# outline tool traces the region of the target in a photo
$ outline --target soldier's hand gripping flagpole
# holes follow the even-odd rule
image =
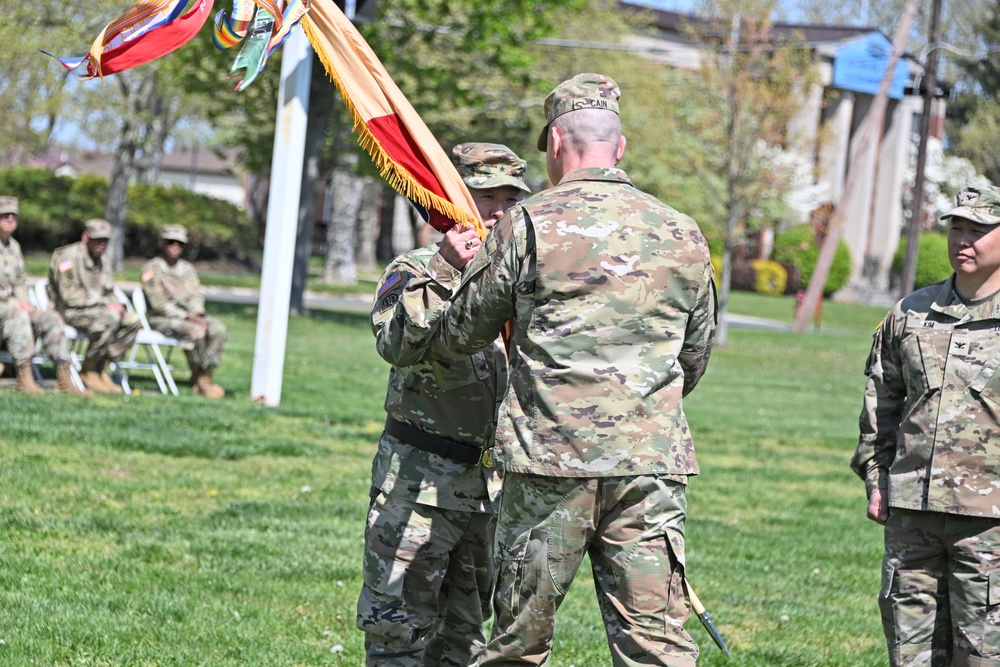
[[[729,658],[730,652],[708,613],[688,581],[685,578],[684,583],[693,610],[704,627],[719,648]]]

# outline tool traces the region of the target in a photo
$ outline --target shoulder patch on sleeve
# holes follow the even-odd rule
[[[141,276],[141,282],[145,283],[150,281],[154,277],[154,273],[151,269],[144,272]]]
[[[376,325],[380,325],[391,318],[394,312],[394,308],[400,299],[405,284],[400,273],[396,272],[387,279],[379,289],[376,296],[372,318],[372,322]]]
[[[58,264],[58,270],[61,272],[65,272],[73,268],[73,263],[71,259],[66,259]]]
[[[397,271],[388,277],[380,287],[375,298],[379,299],[394,286],[400,282],[401,278],[401,274]]]

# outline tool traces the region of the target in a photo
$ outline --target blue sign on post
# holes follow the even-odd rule
[[[833,86],[841,89],[874,95],[878,93],[892,50],[892,45],[881,33],[873,32],[838,48],[834,59]],[[889,91],[889,97],[893,99],[902,99],[909,77],[909,66],[901,59],[897,63]]]

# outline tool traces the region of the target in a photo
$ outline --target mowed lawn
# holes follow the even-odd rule
[[[151,380],[133,376],[140,395],[81,400],[53,394],[34,399],[4,389],[0,402],[0,665],[361,665],[363,635],[354,628],[371,457],[381,428],[387,367],[376,355],[365,313],[315,311],[313,318],[291,320],[281,407],[267,408],[249,401],[255,311],[249,308],[213,306],[230,328],[230,342],[217,379],[231,394],[221,402],[202,401],[183,388],[180,398],[160,396]],[[727,662],[694,619],[687,626],[701,646],[703,665],[872,667],[886,663],[874,597],[878,590],[881,531],[864,518],[864,486],[846,466],[854,449],[869,338],[884,309],[826,303],[823,332],[810,334],[734,329],[727,349],[717,349],[703,381],[686,405],[703,473],[689,485],[688,573],[734,654]],[[553,666],[610,665],[590,572],[582,569],[558,617]],[[733,312],[792,321],[792,300],[735,294]]]

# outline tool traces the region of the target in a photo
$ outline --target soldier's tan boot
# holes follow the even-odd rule
[[[108,388],[109,393],[124,394],[124,388],[120,385],[114,382],[114,381],[106,371],[102,368],[101,375],[102,380]]]
[[[40,395],[45,393],[44,389],[35,381],[32,366],[30,362],[24,362],[16,366],[16,373],[17,385],[20,392],[27,394]]]
[[[63,364],[56,367],[57,390],[63,393],[85,397],[93,397],[93,392],[86,390],[82,390],[77,387],[73,380],[71,371],[68,364]]]
[[[116,393],[112,384],[105,382],[103,370],[104,359],[92,358],[85,358],[80,373],[80,378],[86,388],[97,393]]]
[[[212,371],[200,370],[193,388],[193,394],[214,400],[223,398],[225,394],[224,388],[212,382]]]

